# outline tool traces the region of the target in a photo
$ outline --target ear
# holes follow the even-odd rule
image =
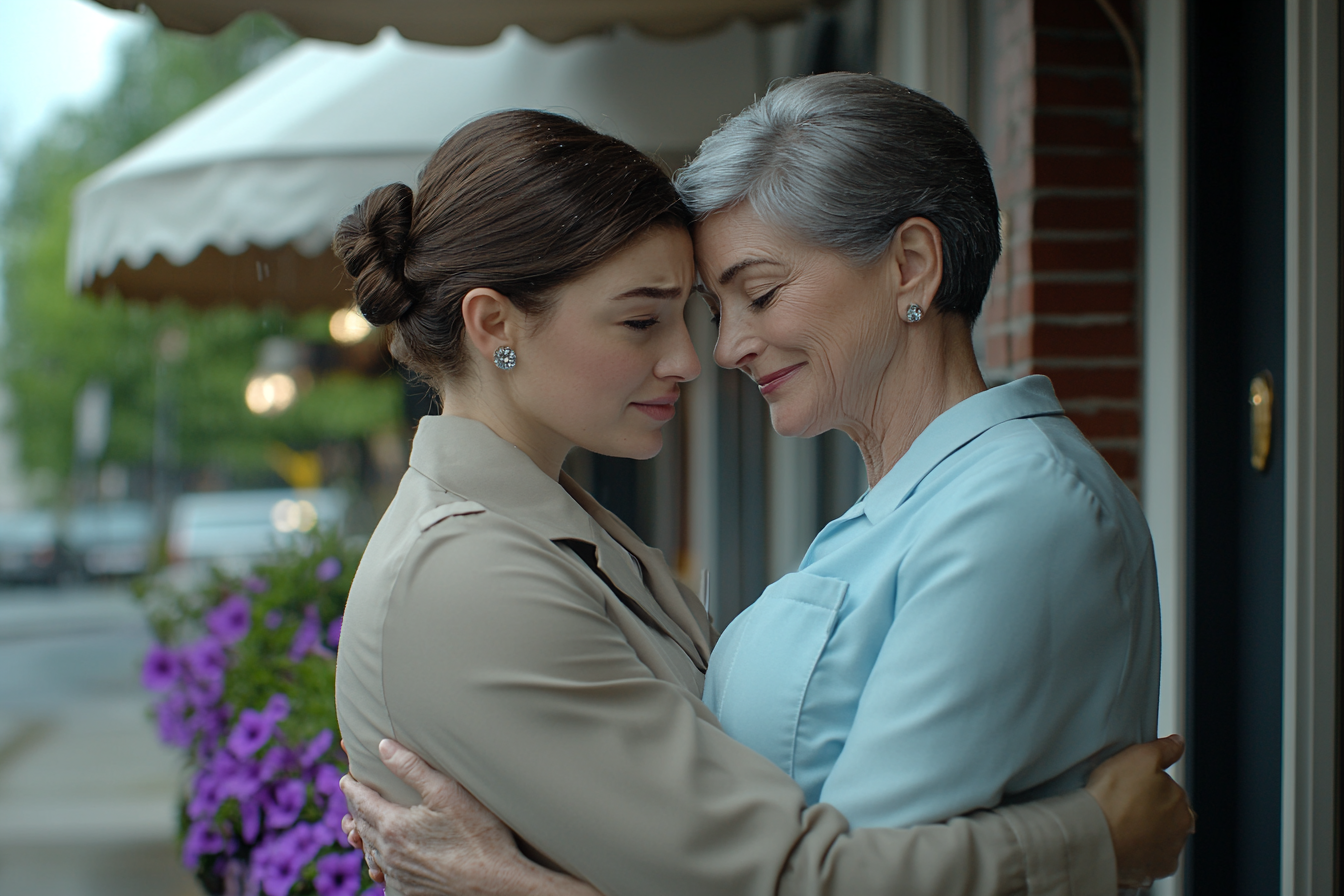
[[[496,349],[505,345],[515,345],[522,316],[520,311],[500,292],[487,288],[472,288],[462,299],[461,308],[467,337],[479,355],[488,361],[492,359]]]
[[[937,227],[926,218],[915,217],[907,220],[898,228],[891,242],[891,259],[898,269],[896,279],[901,308],[908,303],[917,304],[927,314],[942,282],[943,265],[941,234]]]

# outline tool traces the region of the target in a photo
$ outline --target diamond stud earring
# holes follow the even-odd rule
[[[908,307],[905,315],[907,322],[914,323],[922,319],[923,313],[920,307],[916,304],[911,303]]]
[[[517,365],[517,356],[515,351],[511,347],[505,346],[501,346],[495,350],[493,357],[494,363],[500,370],[511,370]]]

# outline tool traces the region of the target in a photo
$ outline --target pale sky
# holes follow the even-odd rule
[[[116,48],[119,42],[147,24],[133,13],[113,11],[87,0],[0,0],[0,200],[7,194],[11,164],[64,108],[89,104],[108,89],[115,74]],[[0,432],[0,506],[6,505],[5,442]],[[3,282],[0,282],[0,345],[4,342],[3,311],[4,303]]]
[[[87,104],[107,89],[115,72],[115,48],[120,41],[145,24],[136,14],[110,10],[87,0],[0,0],[0,166],[5,166],[65,107]]]

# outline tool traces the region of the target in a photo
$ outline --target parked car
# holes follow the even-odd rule
[[[291,545],[299,537],[317,527],[342,529],[348,498],[344,492],[334,489],[296,490],[262,490],[183,494],[175,501],[170,514],[167,544],[170,563],[200,565],[217,565],[234,572],[277,549]]]
[[[0,581],[15,582],[56,582],[61,570],[61,552],[56,519],[53,513],[43,510],[0,512]]]
[[[156,536],[152,508],[145,502],[124,501],[85,505],[75,508],[65,521],[64,538],[70,565],[78,572],[92,577],[142,574],[149,569]]]

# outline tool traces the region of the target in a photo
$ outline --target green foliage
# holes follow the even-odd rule
[[[4,261],[4,351],[0,355],[0,374],[13,397],[9,426],[19,434],[23,465],[65,476],[70,471],[73,448],[73,410],[76,396],[90,378],[107,381],[113,394],[113,422],[106,459],[133,466],[150,463],[155,409],[163,394],[172,402],[178,459],[187,468],[218,467],[244,476],[266,470],[265,445],[275,439],[301,449],[329,441],[362,437],[399,420],[400,385],[394,376],[376,382],[349,377],[320,381],[285,414],[271,420],[247,412],[242,393],[262,338],[279,335],[326,339],[323,314],[302,319],[233,309],[199,312],[177,305],[147,306],[142,303],[69,295],[64,285],[66,248],[71,222],[71,196],[78,183],[282,49],[295,39],[268,16],[246,15],[215,37],[205,38],[153,28],[122,46],[120,78],[106,99],[94,109],[65,113],[16,165],[11,193],[0,211],[0,246]],[[157,338],[170,325],[188,333],[188,353],[182,361],[156,372]]]
[[[336,731],[334,654],[318,648],[296,661],[289,654],[297,633],[310,614],[315,614],[323,638],[331,621],[341,617],[361,554],[333,531],[318,532],[299,545],[279,552],[272,561],[257,565],[251,575],[242,578],[214,569],[205,585],[187,590],[174,589],[159,578],[141,580],[136,587],[136,596],[147,608],[150,625],[158,643],[177,648],[190,643],[205,634],[204,616],[233,594],[244,594],[251,603],[251,624],[246,636],[230,647],[230,667],[225,679],[222,703],[232,707],[234,719],[242,709],[262,709],[274,694],[284,694],[290,702],[290,715],[278,726],[290,743],[306,742],[325,729]],[[332,577],[319,576],[319,566],[334,559],[340,571]]]

